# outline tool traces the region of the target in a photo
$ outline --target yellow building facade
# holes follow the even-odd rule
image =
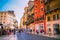
[[[33,24],[34,20],[34,12],[33,14],[34,8],[34,1],[30,0],[29,0],[28,5],[28,6],[24,8],[24,14],[21,19],[20,26],[21,28],[28,29],[32,29],[33,31],[34,27],[34,22]]]
[[[33,32],[34,28],[34,1],[30,0],[28,3],[28,16],[29,14],[28,20],[29,18],[31,22],[28,26],[28,28],[32,30]]]
[[[24,28],[23,27],[23,16],[20,20],[20,29]]]
[[[27,17],[28,13],[28,7],[25,7],[24,10],[24,14],[21,19],[20,24],[20,28],[22,29],[26,29],[26,25],[27,26],[25,23],[27,20],[28,15]]]
[[[46,7],[48,6],[50,8],[46,8],[47,12],[46,10],[46,29],[47,33],[56,34],[60,34],[60,8],[59,4],[60,2],[57,0],[51,0],[50,2],[49,0],[49,4],[47,0]]]

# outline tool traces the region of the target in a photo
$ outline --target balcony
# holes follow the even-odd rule
[[[44,2],[45,6],[49,1],[50,0],[45,0]]]
[[[44,20],[44,15],[40,17],[40,20]]]
[[[50,12],[53,11],[57,12],[55,11],[60,10],[60,7],[58,7],[56,8],[50,9]]]
[[[42,22],[44,19],[44,15],[39,18],[35,18],[37,19],[34,21],[38,22],[38,21]]]
[[[30,11],[34,8],[34,4],[30,9],[27,10]]]
[[[33,18],[34,18],[34,13],[30,14],[28,14],[28,19]]]
[[[49,13],[50,9],[49,5],[45,6],[45,14]]]
[[[50,9],[49,11],[45,11],[46,16],[47,14],[51,14],[53,12],[57,12],[55,11],[60,10],[60,7],[55,7],[57,8]]]
[[[33,19],[28,19],[30,20],[26,20],[28,21],[23,24],[28,25],[35,22],[34,21]]]
[[[45,5],[50,3],[51,2],[55,0],[45,0],[44,3]]]
[[[35,21],[39,21],[39,19],[37,17]]]
[[[33,18],[34,14],[30,14],[32,15],[28,15],[28,17],[27,21],[23,24],[28,25],[32,23],[34,23],[34,16]]]

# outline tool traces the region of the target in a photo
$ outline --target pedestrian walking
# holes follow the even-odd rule
[[[19,33],[21,33],[21,29],[20,28]]]
[[[39,34],[39,32],[40,31],[36,30],[36,33]]]
[[[15,35],[16,30],[14,28],[13,33]]]
[[[10,35],[9,29],[7,29],[7,35]]]

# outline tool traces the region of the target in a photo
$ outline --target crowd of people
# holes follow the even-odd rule
[[[13,33],[14,35],[16,31],[16,29],[10,30],[12,29],[3,29],[0,31],[0,35],[9,35]]]
[[[35,31],[31,29],[16,29],[18,30],[14,29],[2,29],[4,30],[0,31],[0,35],[9,35],[13,33],[15,36],[16,31],[20,33],[24,32],[25,33],[29,32],[28,33],[30,32],[31,33]],[[41,31],[36,30],[36,32],[37,34],[42,33],[45,31],[43,30],[39,30]]]

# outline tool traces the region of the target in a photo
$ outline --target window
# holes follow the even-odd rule
[[[41,7],[41,11],[44,11],[43,7],[42,9]]]
[[[54,14],[53,16],[53,20],[56,20],[56,16]]]
[[[54,32],[54,34],[60,34],[59,28],[59,24],[53,24]]]
[[[57,13],[57,19],[59,19],[59,15]]]
[[[4,21],[3,23],[5,23]]]
[[[38,17],[37,16],[36,21],[39,21]]]
[[[37,4],[35,7],[37,8]]]
[[[51,10],[50,9],[49,5],[47,5],[47,11]]]
[[[40,24],[40,28],[43,28],[43,24]]]
[[[5,15],[4,17],[6,17]]]
[[[44,20],[44,14],[42,17],[42,20]]]
[[[41,16],[40,20],[44,20],[44,16],[45,15]]]
[[[3,17],[2,15],[1,17]]]
[[[50,17],[48,16],[47,20],[50,21]]]
[[[41,0],[40,2],[42,5],[43,1]]]
[[[36,3],[35,8],[37,8],[38,7]]]
[[[37,12],[36,13],[37,15]]]
[[[55,15],[53,15],[53,20],[55,20],[59,19],[59,15],[57,14]]]

